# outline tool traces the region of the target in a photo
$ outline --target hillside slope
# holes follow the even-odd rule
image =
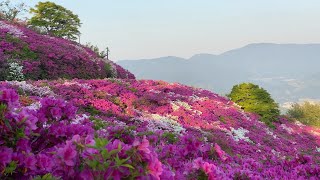
[[[0,21],[0,80],[10,80],[31,79],[35,80],[42,79],[49,79],[68,78],[66,79],[78,78],[85,79],[113,77],[118,78],[134,78],[134,75],[111,61],[99,58],[93,51],[75,42],[63,39],[40,34],[23,26],[14,25],[4,21]]]
[[[320,179],[320,130],[296,123],[292,123],[282,118],[276,123],[274,130],[259,121],[257,116],[245,113],[232,102],[209,91],[193,88],[178,84],[172,84],[161,81],[103,79],[105,80],[68,80],[15,82],[17,81],[1,82],[0,87],[0,178],[11,177],[15,178],[28,177],[48,174],[65,179],[92,179],[96,177],[107,179],[133,178],[144,179],[298,179]]]

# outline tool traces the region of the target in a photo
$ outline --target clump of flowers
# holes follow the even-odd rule
[[[157,158],[156,154],[149,146],[149,142],[145,137],[141,139],[136,139],[131,143],[125,143],[118,139],[108,139],[107,136],[101,135],[95,138],[95,134],[92,125],[88,120],[84,121],[80,124],[73,124],[72,122],[76,115],[76,108],[71,104],[60,99],[44,98],[40,100],[41,106],[39,109],[32,109],[19,105],[19,96],[13,89],[1,88],[0,93],[0,158],[0,177],[5,179],[8,178],[29,178],[41,176],[46,177],[88,179],[98,178],[105,179],[136,178],[153,178],[158,179],[162,172],[162,164]]]
[[[54,96],[54,94],[50,89],[49,87],[45,86],[38,87],[31,84],[29,84],[25,81],[20,81],[22,82],[16,81],[7,81],[7,83],[17,87],[21,89],[23,92],[24,93],[32,95],[41,96],[39,97],[50,96]]]
[[[288,132],[289,134],[293,133],[294,130],[291,128],[286,126],[286,124],[281,124],[281,126],[280,127],[284,130]]]
[[[15,26],[10,24],[3,21],[0,21],[0,27],[1,29],[5,29],[8,30],[8,33],[16,37],[20,37],[24,36],[24,35],[23,31],[19,29],[19,28]]]

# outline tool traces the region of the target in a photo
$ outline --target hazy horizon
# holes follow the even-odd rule
[[[293,102],[298,102],[307,99],[318,102],[320,99],[319,93],[320,87],[319,59],[320,55],[320,44],[251,44],[251,45],[229,51],[220,55],[213,55],[207,54],[195,56],[189,59],[183,59],[175,57],[165,57],[155,59],[119,61],[117,63],[131,72],[134,73],[137,79],[146,79],[161,80],[171,82],[177,82],[191,86],[203,88],[224,95],[230,92],[233,85],[245,82],[250,82],[265,88],[280,105],[287,108]]]
[[[320,43],[320,37],[318,33],[320,29],[320,24],[316,22],[320,16],[320,1],[312,0],[305,1],[293,0],[282,0],[284,1],[273,0],[258,2],[253,0],[233,1],[191,0],[187,2],[180,0],[149,1],[145,0],[129,1],[96,0],[88,1],[80,0],[75,3],[74,1],[52,0],[52,1],[69,9],[79,16],[83,24],[80,30],[82,34],[81,39],[81,43],[89,42],[102,48],[109,46],[111,51],[111,59],[115,60],[132,59],[145,59],[166,56],[175,56],[188,58],[195,54],[203,53],[218,54],[253,43],[275,43],[282,44],[293,43],[297,44]],[[15,2],[25,2],[32,7],[40,1],[38,0],[27,0],[22,1],[12,0]]]
[[[264,44],[275,45],[302,45],[300,46],[307,45],[320,45],[320,43],[281,43],[263,42],[258,42],[256,43],[252,43],[248,44],[238,47],[237,47],[233,49],[229,49],[225,51],[223,51],[219,53],[212,53],[202,52],[188,56],[185,57],[173,55],[166,55],[154,57],[147,58],[127,59],[117,59],[117,61],[137,60],[147,60],[158,59],[168,57],[172,57],[181,58],[187,60],[193,58],[194,56],[201,55],[208,55],[219,56],[229,52],[232,51],[244,48],[251,45],[260,45]]]

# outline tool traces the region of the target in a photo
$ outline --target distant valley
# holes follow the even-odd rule
[[[283,108],[288,107],[289,102],[295,102],[307,99],[312,100],[316,100],[320,99],[320,44],[282,44],[261,43],[257,44],[251,44],[241,48],[232,50],[219,55],[205,54],[198,54],[188,59],[170,56],[153,59],[131,60],[123,60],[116,62],[136,75],[137,79],[146,79],[163,80],[171,82],[177,82],[197,87],[208,89],[223,95],[229,93],[233,85],[243,82],[251,82],[259,85],[268,91]]]

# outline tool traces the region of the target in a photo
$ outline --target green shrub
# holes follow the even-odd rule
[[[304,124],[313,126],[320,127],[320,105],[319,103],[315,103],[305,102],[301,104],[296,103],[294,104],[293,104],[291,108],[287,111],[287,115],[291,118],[295,119],[299,121]]]
[[[260,120],[266,123],[267,125],[272,126],[272,122],[277,120],[280,113],[278,105],[271,97],[269,93],[265,90],[257,85],[250,83],[244,83],[237,85],[233,86],[231,93],[227,95],[230,99],[242,107],[243,110],[247,112],[251,112],[260,115]]]
[[[116,70],[113,69],[111,64],[107,62],[105,62],[105,64],[104,68],[107,74],[107,77],[116,77],[116,73],[114,71]]]
[[[91,116],[100,115],[102,112],[94,107],[90,105],[83,108],[83,109],[91,115]]]

